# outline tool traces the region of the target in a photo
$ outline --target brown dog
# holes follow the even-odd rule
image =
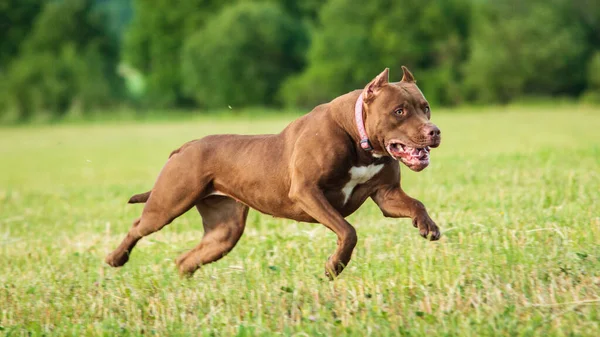
[[[113,267],[124,266],[138,240],[162,228],[194,206],[199,210],[205,230],[203,238],[198,246],[178,258],[176,262],[181,274],[190,275],[202,265],[216,261],[228,253],[235,245],[243,233],[249,208],[278,217],[323,224],[338,235],[338,248],[325,264],[328,277],[337,276],[349,262],[357,240],[356,230],[344,218],[358,209],[370,196],[388,218],[410,217],[422,236],[436,241],[440,236],[439,229],[429,216],[423,204],[404,193],[400,185],[399,160],[414,171],[423,170],[429,163],[429,149],[440,144],[440,130],[430,122],[430,107],[407,68],[402,67],[404,73],[401,82],[389,84],[387,68],[362,90],[356,90],[317,107],[313,111],[293,122],[277,135],[214,135],[189,142],[172,152],[151,191],[131,197],[130,203],[146,202],[141,217],[136,220],[119,247],[106,257],[106,262]]]

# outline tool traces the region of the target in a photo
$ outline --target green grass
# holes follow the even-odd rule
[[[192,279],[179,279],[173,259],[197,244],[203,234],[200,218],[193,210],[139,244],[127,266],[113,270],[103,263],[104,256],[119,243],[142,207],[125,203],[130,195],[149,189],[171,150],[185,141],[213,133],[276,133],[292,119],[288,117],[263,120],[198,118],[193,121],[157,124],[36,126],[0,129],[0,335],[148,335],[259,336],[263,335],[446,336],[596,336],[600,330],[600,112],[589,107],[559,107],[490,109],[484,113],[451,111],[435,114],[433,120],[443,129],[443,146],[433,151],[431,167],[417,174],[402,168],[404,190],[423,201],[443,231],[443,239],[434,243],[422,239],[407,219],[385,219],[371,201],[348,219],[358,228],[359,241],[351,263],[338,280],[330,282],[323,275],[324,262],[335,247],[336,237],[321,225],[297,223],[251,212],[244,236],[234,250],[222,260],[199,270]]]

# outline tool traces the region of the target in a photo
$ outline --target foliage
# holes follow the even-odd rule
[[[37,16],[30,33],[22,44],[19,56],[12,62],[6,77],[6,92],[4,96],[8,106],[17,113],[17,119],[28,120],[34,112],[48,112],[60,115],[72,108],[84,110],[92,106],[97,107],[105,106],[116,94],[119,86],[115,71],[118,60],[118,48],[111,40],[103,26],[104,18],[102,13],[93,11],[93,0],[65,0],[54,2],[48,2],[39,16]]]
[[[578,23],[584,26],[587,34],[587,44],[593,46],[600,46],[600,2],[592,0],[572,0],[571,8],[576,14]]]
[[[111,38],[118,42],[120,44],[122,43],[123,33],[127,28],[133,16],[133,7],[132,0],[95,0],[97,10],[103,11],[106,15],[106,27],[110,34]]]
[[[301,1],[293,0],[266,0],[272,3],[280,4],[292,17],[297,18],[304,20],[309,24],[314,24],[317,19],[317,17],[319,10],[327,1],[319,0],[305,0]],[[254,0],[249,0],[249,2],[257,2]]]
[[[75,108],[84,112],[114,104],[133,106],[140,114],[152,108],[186,109],[230,105],[309,108],[364,85],[385,67],[391,68],[392,80],[398,80],[400,65],[407,65],[414,73],[422,90],[433,105],[452,105],[476,103],[506,103],[531,97],[567,97],[596,103],[599,90],[594,83],[598,72],[596,57],[600,44],[600,2],[589,0],[373,0],[360,3],[352,0],[73,0],[0,0],[0,120],[9,112],[24,120],[40,112],[60,116]]]
[[[357,7],[352,0],[331,0],[321,9],[320,16],[321,27],[314,34],[308,57],[309,64],[306,70],[301,76],[291,79],[283,90],[283,94],[288,104],[312,106],[326,101],[340,94],[363,86],[386,66],[396,70],[402,65],[407,65],[414,70],[420,83],[430,95],[431,100],[449,104],[459,101],[455,94],[458,83],[458,66],[465,56],[466,52],[465,40],[468,32],[469,14],[469,1],[463,0],[409,0],[399,1],[377,0],[366,2]],[[391,76],[401,76],[397,72]]]
[[[202,28],[206,20],[215,14],[222,7],[230,1],[216,0],[134,0],[135,16],[126,34],[123,50],[123,60],[145,74],[147,83],[146,101],[153,106],[166,107],[185,105],[187,101],[182,89],[182,83],[180,61],[181,50],[184,42],[188,36]]]
[[[589,52],[584,29],[571,9],[571,0],[552,0],[550,6],[547,0],[524,1],[516,0],[509,0],[500,2],[492,2],[481,8],[473,26],[471,55],[466,65],[466,82],[475,99],[484,102],[506,102],[524,95],[551,95],[562,94],[578,95],[585,85],[585,70],[586,58]]]
[[[4,71],[9,61],[18,54],[21,43],[30,32],[33,21],[42,8],[43,0],[4,0],[0,2],[0,73]]]
[[[208,22],[203,30],[189,37],[185,45],[182,56],[182,75],[187,92],[199,106],[211,108],[221,108],[229,105],[238,106],[273,104],[280,83],[290,74],[298,71],[302,64],[302,57],[306,43],[306,32],[300,23],[288,15],[276,5],[265,3],[241,3],[227,8]]]
[[[587,80],[587,90],[583,98],[584,101],[592,103],[600,103],[600,49],[594,53],[589,62],[587,70],[588,77]]]
[[[588,84],[590,88],[596,90],[600,90],[600,49],[594,53],[594,54],[589,63],[588,70]]]

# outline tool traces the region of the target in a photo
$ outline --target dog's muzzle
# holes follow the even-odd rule
[[[386,149],[391,156],[395,159],[400,161],[412,170],[418,172],[424,169],[429,165],[430,161],[430,148],[431,147],[427,146],[420,148],[408,146],[398,141],[391,141],[386,145]]]

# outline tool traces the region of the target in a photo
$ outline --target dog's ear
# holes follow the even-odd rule
[[[386,68],[378,75],[367,85],[363,91],[363,100],[366,102],[370,101],[375,98],[375,97],[383,86],[389,84],[389,68]]]
[[[415,83],[416,81],[413,75],[407,67],[403,66],[402,67],[403,73],[402,82]]]

